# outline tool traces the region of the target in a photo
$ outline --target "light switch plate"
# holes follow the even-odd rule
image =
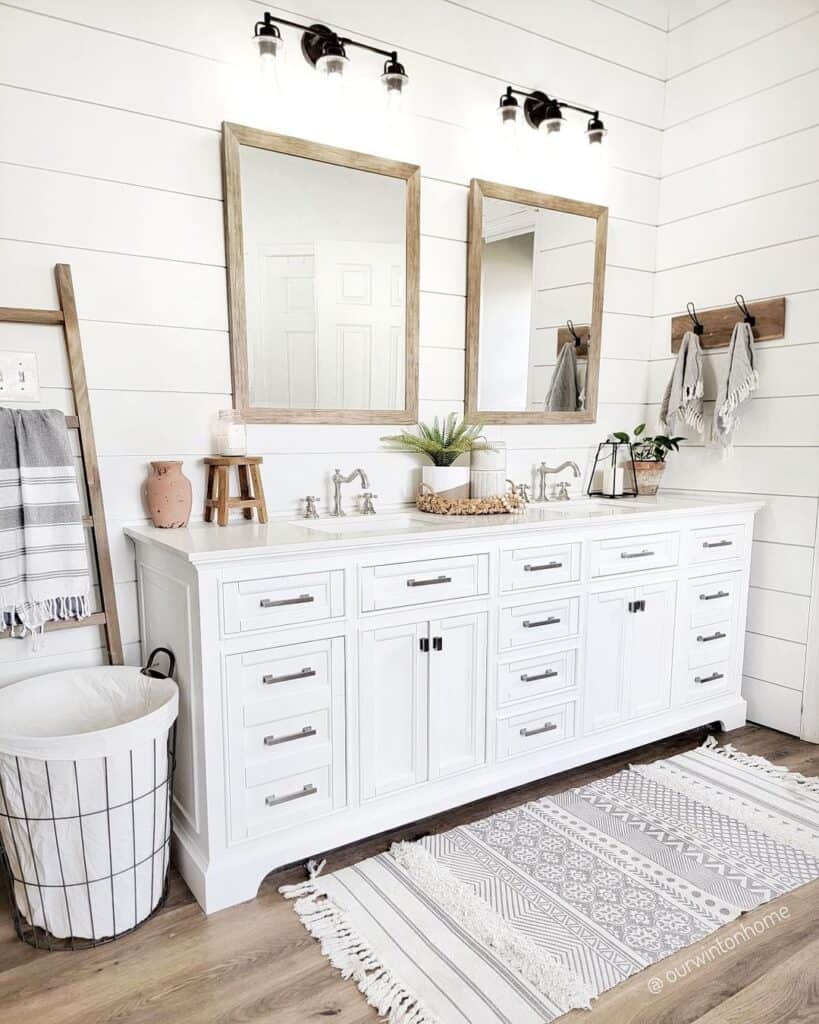
[[[36,353],[28,352],[12,352],[2,351],[0,355],[0,396],[7,401],[24,402],[36,402],[40,400],[39,374]]]

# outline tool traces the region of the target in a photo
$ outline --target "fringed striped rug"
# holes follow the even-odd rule
[[[324,877],[313,867],[307,883],[282,889],[332,965],[356,982],[368,1001],[392,1024],[533,1024],[552,1020],[572,1008],[588,1006],[593,998],[636,972],[697,941],[747,911],[819,877],[819,783],[710,740],[697,750],[629,770],[567,792],[537,800],[418,842],[395,844],[390,851]]]

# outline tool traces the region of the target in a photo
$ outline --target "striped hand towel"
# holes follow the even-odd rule
[[[21,410],[0,408],[0,610],[4,626],[14,635],[41,634],[47,621],[62,619],[81,619],[89,615],[90,575],[74,461],[63,414],[57,410]]]

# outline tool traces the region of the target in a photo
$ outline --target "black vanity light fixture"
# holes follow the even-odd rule
[[[254,29],[254,39],[263,65],[274,63],[282,56],[283,42],[279,25],[301,30],[301,51],[306,61],[320,73],[324,74],[326,83],[339,86],[343,81],[345,69],[348,63],[347,48],[354,47],[385,57],[382,73],[380,77],[390,103],[398,103],[406,91],[409,79],[403,64],[399,62],[397,51],[384,50],[340,35],[322,24],[304,25],[266,12],[261,20],[256,23]]]
[[[500,98],[498,112],[503,128],[511,133],[515,132],[524,119],[531,128],[545,132],[548,136],[562,131],[565,123],[563,111],[569,109],[589,116],[585,134],[590,144],[601,144],[607,132],[598,110],[593,110],[562,101],[541,91],[527,92],[508,86]],[[517,97],[524,97],[522,109]]]

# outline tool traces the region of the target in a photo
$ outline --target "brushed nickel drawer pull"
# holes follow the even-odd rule
[[[715,633],[709,636],[697,635],[697,642],[708,642],[712,641],[726,638],[727,634],[720,631],[716,631]]]
[[[526,564],[523,566],[525,572],[534,572],[555,569],[562,567],[563,563],[559,561],[554,561],[538,565]]]
[[[551,616],[544,620],[535,620],[537,621],[524,620],[522,623],[523,628],[534,628],[552,625],[560,623],[561,619],[558,617]]]
[[[705,677],[696,676],[693,681],[697,684],[705,684],[724,678],[724,674],[719,672],[714,672],[710,675]]]
[[[264,746],[272,746],[316,735],[316,729],[311,726],[306,726],[300,731],[280,736],[269,735],[264,737]]]
[[[727,539],[723,539],[715,542],[710,542],[706,541],[702,543],[702,547],[705,549],[721,548],[733,545],[733,541]]]
[[[558,728],[557,724],[552,722],[546,722],[544,725],[533,729],[528,729],[524,727],[520,729],[520,735],[527,738],[533,736],[553,731]]]
[[[442,575],[435,578],[422,580],[409,579],[405,582],[408,587],[418,587],[431,585],[451,583],[452,579],[450,576]]]
[[[731,593],[721,590],[713,594],[700,594],[698,599],[702,600],[707,601],[729,597]]]
[[[555,670],[549,669],[541,673],[533,675],[529,675],[525,673],[520,676],[520,680],[523,682],[528,682],[541,680],[555,677],[560,674]]]
[[[297,672],[277,676],[269,675],[262,676],[262,685],[269,685],[316,676],[316,670],[306,667]]]
[[[301,790],[278,797],[274,794],[268,795],[265,799],[265,806],[271,807],[302,798],[307,796],[316,794],[318,791],[316,786],[312,784],[307,784]]]
[[[295,598],[279,599],[275,600],[269,598],[265,598],[260,601],[260,607],[265,608],[270,608],[310,603],[315,601],[315,596],[308,594],[303,594]]]
[[[654,556],[655,552],[651,550],[645,549],[639,552],[621,552],[620,557],[623,559],[633,559]]]

